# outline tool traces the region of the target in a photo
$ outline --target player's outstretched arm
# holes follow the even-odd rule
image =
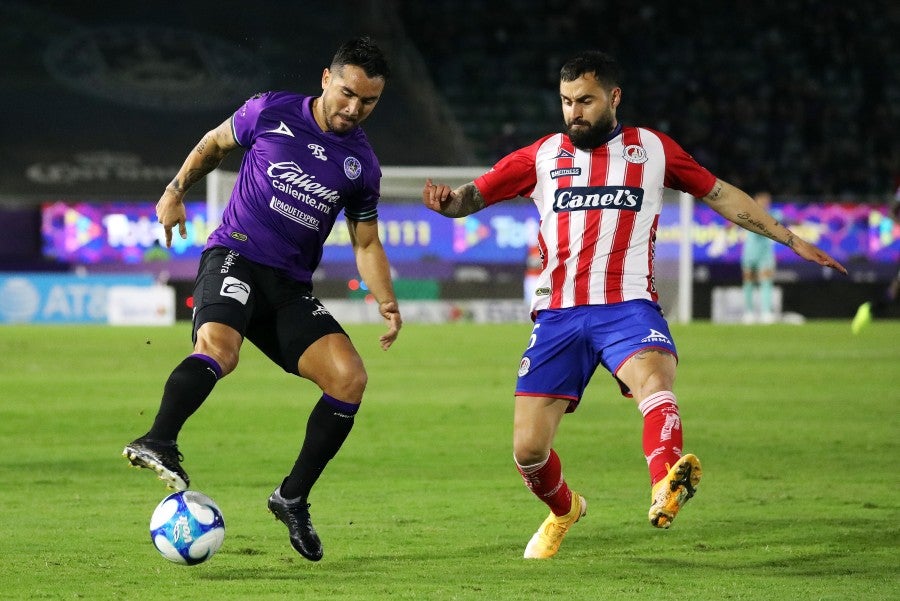
[[[388,330],[380,336],[379,342],[383,350],[388,350],[397,338],[402,324],[402,320],[392,284],[389,263],[378,234],[378,220],[359,222],[347,218],[347,224],[356,258],[359,273],[378,303],[380,313],[384,319]]]
[[[730,221],[749,231],[765,236],[789,247],[799,256],[805,259],[846,274],[846,268],[827,253],[796,235],[781,224],[770,214],[747,194],[738,188],[718,178],[711,191],[701,199],[718,213]]]
[[[423,191],[423,205],[447,217],[462,217],[477,212],[485,207],[485,200],[472,181],[454,190],[445,184],[434,184],[431,179],[427,179]]]
[[[156,206],[157,220],[164,226],[166,246],[171,248],[172,230],[177,224],[180,237],[184,240],[187,236],[186,225],[186,214],[182,199],[191,186],[217,167],[228,153],[238,146],[231,127],[231,119],[229,118],[213,130],[207,132],[187,157],[179,171],[167,187]]]

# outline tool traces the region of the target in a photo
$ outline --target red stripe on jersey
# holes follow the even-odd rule
[[[552,270],[550,279],[551,289],[550,308],[562,307],[562,296],[566,275],[566,262],[571,255],[569,226],[570,216],[568,212],[558,212],[557,217],[557,247],[556,252],[557,264]],[[558,157],[556,161],[556,168],[568,168],[573,166],[575,150],[574,146],[565,136],[559,150],[566,150],[571,156]],[[557,190],[571,186],[571,176],[563,176],[557,182]]]
[[[542,272],[547,267],[548,259],[548,251],[546,243],[543,237],[542,232],[538,231],[538,237],[537,241],[539,250],[540,250],[542,262],[541,267]]]
[[[590,289],[592,265],[595,251],[600,233],[600,229],[603,213],[602,209],[593,209],[585,212],[585,223],[575,276],[574,288],[576,305],[590,304]],[[593,150],[591,161],[591,172],[589,176],[589,186],[603,186],[607,180],[609,168],[609,148],[607,144]]]
[[[654,264],[656,235],[658,227],[659,215],[656,215],[651,228],[648,257],[647,276],[647,291],[650,293],[652,302],[657,302],[658,298],[658,292],[655,286]]]
[[[636,211],[619,210],[612,248],[607,260],[605,289],[606,293],[605,303],[618,303],[624,300],[623,288],[624,284],[625,261],[637,216]],[[643,178],[643,163],[634,163],[627,160],[626,164],[623,185],[627,187],[641,187]],[[640,145],[640,137],[637,128],[623,128],[623,143],[626,148],[631,145]]]

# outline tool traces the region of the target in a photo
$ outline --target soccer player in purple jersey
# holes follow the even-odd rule
[[[383,52],[366,36],[343,43],[322,75],[322,94],[315,98],[281,91],[257,94],[199,141],[159,200],[156,211],[170,247],[174,227],[186,238],[184,195],[190,187],[218,166],[227,154],[240,146],[246,151],[221,225],[211,234],[203,253],[194,289],[193,352],[174,369],[165,385],[159,411],[149,431],[126,446],[123,453],[134,466],[151,469],[169,486],[182,491],[190,486],[176,442],[180,429],[211,392],[217,381],[235,370],[245,336],[284,371],[313,381],[323,392],[310,415],[301,449],[292,469],[267,500],[270,512],[287,525],[292,546],[308,560],[317,561],[323,556],[322,544],[310,520],[308,499],[312,486],[350,433],[368,378],[361,357],[340,325],[312,293],[311,277],[321,258],[324,244],[340,210],[344,211],[359,271],[375,298],[388,330],[379,339],[384,351],[397,339],[402,321],[391,280],[389,263],[378,235],[377,207],[381,173],[379,163],[359,125],[371,114],[383,91],[390,70]]]

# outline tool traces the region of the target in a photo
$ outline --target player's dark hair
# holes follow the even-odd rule
[[[611,56],[601,51],[592,50],[581,53],[568,60],[562,67],[560,71],[560,81],[571,82],[588,73],[592,73],[597,80],[607,89],[611,89],[620,85],[622,73],[617,61]]]
[[[383,52],[369,36],[361,36],[352,39],[341,45],[334,56],[330,66],[330,70],[340,70],[343,66],[350,65],[360,67],[369,78],[381,77],[386,80],[390,77],[390,68]]]

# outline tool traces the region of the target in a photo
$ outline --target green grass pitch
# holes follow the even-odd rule
[[[558,556],[550,561],[523,561],[522,548],[548,511],[524,487],[511,460],[512,391],[520,355],[531,329],[526,325],[406,325],[394,349],[382,353],[377,344],[380,326],[348,327],[369,368],[369,389],[352,435],[313,491],[311,512],[326,549],[321,563],[306,562],[289,547],[286,529],[267,512],[265,499],[294,461],[317,390],[308,382],[285,375],[248,344],[237,371],[222,382],[181,433],[180,444],[194,487],[216,499],[228,524],[224,546],[210,562],[192,568],[167,563],[152,547],[147,529],[152,510],[167,492],[151,472],[128,469],[121,448],[151,424],[165,377],[191,348],[188,324],[168,328],[0,327],[0,535],[2,599],[202,599],[206,600],[303,599],[490,599],[702,599],[897,599],[900,590],[899,499],[900,495],[900,321],[877,322],[858,336],[850,335],[849,322],[821,321],[799,326],[718,326],[700,323],[672,328],[682,357],[676,389],[684,420],[686,449],[702,459],[705,473],[697,494],[668,532],[648,525],[649,483],[641,447],[639,413],[604,371],[598,371],[577,413],[565,417],[556,443],[569,483],[589,500],[589,514],[571,530]]]

